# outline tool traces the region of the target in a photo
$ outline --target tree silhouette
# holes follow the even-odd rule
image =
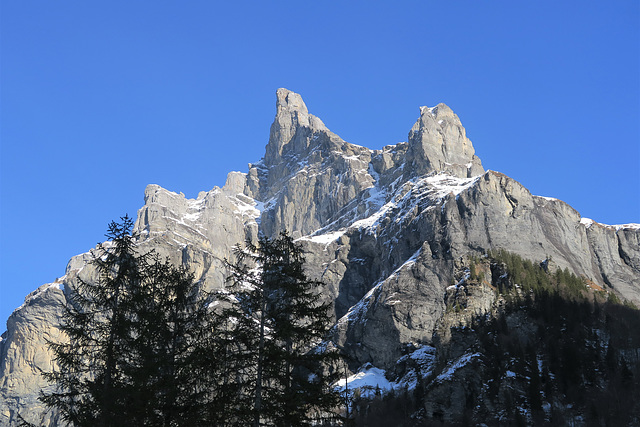
[[[133,221],[125,215],[121,223],[112,222],[106,235],[109,240],[93,251],[93,262],[99,274],[97,282],[79,280],[78,286],[72,290],[63,316],[61,328],[68,338],[67,342],[49,343],[58,369],[43,375],[57,387],[53,393],[42,393],[41,399],[47,406],[57,408],[65,421],[76,426],[188,426],[208,424],[208,409],[215,398],[214,390],[220,373],[215,360],[216,342],[213,333],[220,319],[210,315],[207,296],[184,268],[176,267],[153,254],[138,254],[132,233]]]
[[[330,388],[336,376],[328,374],[327,364],[337,358],[336,354],[323,348],[322,341],[325,337],[331,320],[328,313],[329,304],[321,301],[320,291],[322,283],[308,279],[304,272],[304,259],[302,248],[285,232],[275,239],[261,238],[256,246],[250,243],[243,249],[237,249],[236,253],[238,260],[235,264],[229,264],[232,294],[227,295],[227,300],[230,304],[222,316],[234,320],[234,337],[245,345],[236,354],[247,367],[243,372],[249,385],[243,390],[246,413],[251,415],[251,424],[257,427],[265,423],[281,426],[294,426],[307,425],[332,409],[337,404],[338,394]]]

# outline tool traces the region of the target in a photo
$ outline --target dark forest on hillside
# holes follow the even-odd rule
[[[482,422],[488,425],[569,425],[575,421],[594,426],[633,425],[640,421],[637,398],[640,387],[640,313],[632,304],[621,302],[614,294],[590,288],[585,280],[564,270],[549,271],[543,266],[504,251],[496,251],[483,258],[476,258],[471,265],[470,280],[482,280],[482,268],[491,268],[497,277],[502,277],[495,286],[504,303],[497,315],[476,317],[470,327],[457,327],[452,330],[456,342],[468,342],[468,349],[481,355],[473,365],[474,373],[464,378],[465,398],[463,414],[450,414],[456,422],[444,422],[444,413],[436,411],[429,413],[426,405],[437,386],[433,382],[434,376],[423,379],[414,390],[399,390],[386,394],[376,393],[373,398],[357,398],[354,404],[354,425],[365,426],[475,425]],[[460,311],[464,307],[451,307]],[[441,348],[441,355],[448,351]]]

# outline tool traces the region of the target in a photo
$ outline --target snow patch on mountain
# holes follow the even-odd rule
[[[335,384],[335,388],[341,392],[342,392],[346,389],[352,390],[359,389],[362,396],[367,397],[373,397],[375,394],[377,389],[382,392],[389,391],[397,388],[397,384],[387,379],[385,370],[378,368],[370,364],[366,364],[357,372],[345,379],[341,379]]]
[[[401,386],[410,389],[408,390],[415,389],[420,379],[424,379],[430,376],[433,372],[436,359],[436,348],[428,345],[424,345],[411,353],[400,358],[397,362],[397,364],[401,364],[411,362],[413,368],[409,369],[403,377],[397,381]]]
[[[374,226],[379,225],[381,219],[391,215],[397,223],[402,221],[408,212],[412,211],[420,204],[433,206],[451,193],[456,196],[476,183],[481,176],[469,178],[460,178],[445,174],[437,174],[419,179],[410,180],[398,189],[390,201],[381,206],[378,210],[368,217],[359,220],[353,223],[351,227],[358,229],[368,229],[375,234]],[[377,189],[369,193],[375,195],[375,199],[371,196],[369,200],[383,200],[383,195],[387,193],[382,189]]]
[[[187,199],[187,203],[188,209],[186,214],[182,218],[183,221],[187,221],[194,222],[198,221],[205,207],[205,201],[204,197],[200,198],[196,199]]]
[[[374,295],[380,288],[384,281],[379,281],[370,289],[360,301],[350,308],[348,312],[344,316],[338,320],[338,325],[346,323],[362,322],[365,323],[364,316],[370,305]]]
[[[254,219],[259,218],[264,208],[264,204],[258,202],[254,199],[249,197],[242,194],[239,194],[230,198],[235,207],[235,213],[240,214],[242,217],[247,216]]]
[[[613,229],[616,231],[623,230],[633,230],[637,231],[640,230],[640,224],[636,223],[619,224],[611,225],[599,223],[589,218],[584,217],[580,219],[580,224],[584,225],[588,229],[592,227],[593,225],[597,225],[601,227]]]
[[[597,223],[593,220],[589,218],[581,218],[579,222],[587,228],[589,228],[594,224],[596,224]]]
[[[474,359],[481,356],[481,354],[476,352],[477,353],[469,353],[465,354],[457,359],[446,368],[441,374],[436,377],[435,382],[441,382],[448,381],[452,379],[455,372],[465,366]]]
[[[365,323],[364,315],[372,304],[377,300],[379,291],[384,282],[393,277],[402,269],[412,265],[416,262],[417,258],[421,251],[421,248],[408,259],[405,262],[386,278],[375,283],[373,287],[365,294],[359,302],[352,306],[344,316],[338,320],[337,325],[348,323],[362,322]]]
[[[310,241],[315,243],[324,244],[326,249],[326,246],[340,238],[344,234],[346,230],[342,229],[334,232],[330,232],[325,234],[306,236],[302,237],[301,240],[305,240]]]
[[[628,224],[623,224],[611,225],[612,228],[613,226],[616,230],[625,229],[636,230],[640,230],[640,224],[638,223],[626,223]]]
[[[427,378],[433,371],[435,360],[435,347],[425,345],[406,355],[399,359],[397,363],[399,364],[411,362],[414,368],[410,369],[400,378],[393,380],[389,379],[391,376],[388,372],[369,363],[362,366],[353,374],[336,382],[334,386],[338,391],[343,392],[346,390],[352,391],[359,389],[361,396],[372,398],[378,390],[383,394],[388,391],[401,389],[405,388],[409,390],[415,389],[418,384],[419,378]]]

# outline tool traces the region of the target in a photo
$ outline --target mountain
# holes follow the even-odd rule
[[[232,247],[263,235],[274,236],[285,229],[306,248],[308,275],[325,282],[324,297],[336,304],[331,339],[348,360],[352,390],[365,379],[381,388],[404,387],[432,391],[419,403],[418,418],[457,422],[452,412],[461,405],[441,396],[462,395],[472,373],[479,384],[488,379],[477,378],[480,353],[471,351],[470,343],[482,343],[478,336],[463,331],[489,329],[490,319],[506,319],[514,330],[524,330],[534,321],[510,309],[510,295],[525,296],[499,252],[544,268],[544,274],[579,278],[584,286],[581,295],[600,301],[615,299],[640,306],[640,224],[606,225],[587,219],[561,200],[532,195],[523,185],[499,172],[485,171],[457,115],[444,103],[432,108],[423,107],[405,142],[375,150],[348,143],[327,128],[321,120],[309,113],[300,95],[285,89],[277,90],[276,113],[264,157],[245,172],[230,172],[223,188],[216,187],[192,199],[149,184],[135,226],[141,251],[152,249],[189,269],[210,289],[225,287],[225,259],[232,259]],[[39,390],[46,385],[38,372],[52,369],[51,356],[45,341],[61,339],[57,326],[62,306],[80,279],[97,280],[89,252],[70,259],[64,276],[33,291],[9,318],[0,345],[0,425],[16,425],[18,412],[43,425],[57,425],[56,413],[45,413],[37,399]],[[543,402],[552,406],[563,399]]]

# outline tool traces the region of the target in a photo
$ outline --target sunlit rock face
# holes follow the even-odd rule
[[[559,200],[535,196],[515,180],[497,172],[484,170],[459,118],[446,104],[420,108],[420,115],[408,135],[408,141],[373,150],[344,141],[308,111],[300,95],[285,89],[277,90],[276,111],[264,157],[245,172],[230,172],[225,186],[201,192],[195,200],[151,184],[144,192],[144,205],[138,212],[135,228],[140,252],[151,250],[189,268],[207,290],[225,287],[225,261],[233,256],[233,247],[263,235],[273,237],[285,229],[305,247],[308,275],[324,282],[323,297],[334,303],[335,324],[330,334],[334,344],[350,356],[350,367],[393,371],[399,362],[422,363],[431,359],[443,337],[433,333],[447,323],[446,306],[452,283],[458,281],[468,256],[502,248],[537,262],[551,258],[554,268],[565,268],[626,299],[640,304],[640,225],[608,226],[581,217],[573,208]],[[58,329],[61,308],[79,280],[97,280],[89,252],[70,259],[65,276],[34,291],[10,317],[0,343],[0,425],[17,425],[17,413],[38,425],[60,425],[56,413],[46,412],[36,397],[46,384],[38,372],[52,369],[51,355],[45,341],[63,339]],[[489,310],[495,294],[482,287],[470,289],[465,297],[477,313]],[[457,355],[472,363],[474,355]],[[418,349],[409,357],[408,348]]]
[[[407,160],[411,166],[410,170],[414,173],[422,174],[433,172],[441,172],[460,177],[469,177],[478,175],[484,172],[479,158],[475,155],[475,151],[471,142],[466,136],[466,132],[457,115],[446,105],[441,103],[432,108],[424,107],[420,109],[421,114],[409,133],[409,149],[407,155]]]

